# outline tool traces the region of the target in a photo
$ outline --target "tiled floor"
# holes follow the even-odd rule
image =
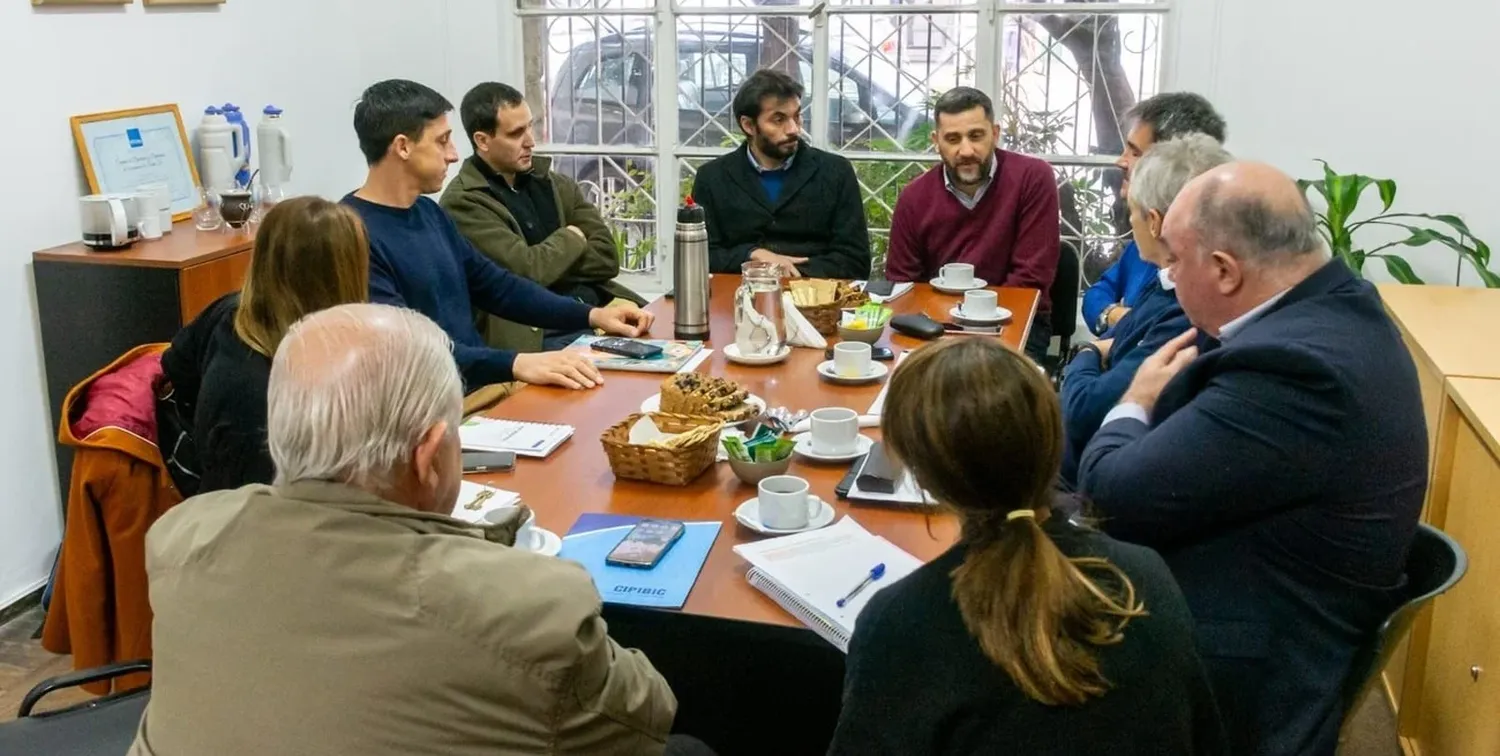
[[[31,687],[46,678],[71,671],[70,656],[51,654],[31,637],[40,626],[44,616],[40,608],[33,608],[0,628],[0,721],[13,719],[22,698]],[[1340,748],[1340,756],[1402,756],[1394,731],[1394,719],[1378,695],[1372,695],[1356,715],[1356,722],[1350,729],[1353,737]],[[89,695],[77,689],[50,694],[39,709],[59,708],[87,699]]]
[[[70,656],[49,653],[32,636],[41,625],[44,617],[39,606],[20,615],[0,628],[0,722],[14,717],[25,694],[36,684],[48,678],[72,671]],[[37,709],[46,710],[64,707],[92,697],[80,689],[70,689],[49,695]]]

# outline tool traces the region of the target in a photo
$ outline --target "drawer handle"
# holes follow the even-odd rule
[[[1475,665],[1470,668],[1469,672],[1473,681],[1477,682],[1479,679],[1483,671],[1482,667]]]

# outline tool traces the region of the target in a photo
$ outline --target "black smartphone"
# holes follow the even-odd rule
[[[654,358],[662,354],[662,347],[634,340],[621,338],[605,338],[594,341],[590,346],[594,350],[619,355],[635,359],[649,359]]]
[[[462,451],[462,472],[467,473],[494,472],[514,469],[516,457],[514,451]]]
[[[894,288],[895,283],[887,280],[881,280],[877,281],[869,281],[864,288],[865,293],[871,295],[885,297],[890,295]]]
[[[871,359],[879,361],[889,361],[895,358],[893,350],[887,347],[872,347],[871,354]],[[830,347],[825,350],[825,359],[834,359],[834,349]]]
[[[685,531],[685,524],[679,521],[657,520],[643,520],[634,526],[620,543],[606,556],[606,563],[611,565],[644,569],[653,568],[682,536]]]

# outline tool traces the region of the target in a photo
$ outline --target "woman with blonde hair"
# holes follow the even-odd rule
[[[830,752],[836,754],[1174,754],[1226,753],[1223,731],[1204,670],[1194,648],[1193,627],[1184,599],[1162,559],[1150,550],[1120,543],[1071,521],[1051,508],[1063,444],[1058,398],[1030,359],[987,338],[950,339],[915,351],[905,360],[890,382],[882,424],[885,447],[933,497],[957,515],[962,537],[946,554],[877,593],[860,615],[848,654],[843,709]]]
[[[266,393],[272,357],[289,327],[304,315],[341,304],[368,301],[369,247],[362,223],[352,210],[319,197],[307,196],[284,201],[267,213],[258,229],[248,274],[240,291],[223,296],[207,308],[175,337],[161,360],[170,388],[158,403],[159,445],[183,496],[272,481],[274,470],[266,443]]]

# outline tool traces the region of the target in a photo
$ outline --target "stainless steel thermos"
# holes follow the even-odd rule
[[[675,338],[683,340],[708,340],[710,331],[709,314],[709,258],[704,210],[689,197],[678,211],[674,242],[674,273],[675,307],[674,326]]]

